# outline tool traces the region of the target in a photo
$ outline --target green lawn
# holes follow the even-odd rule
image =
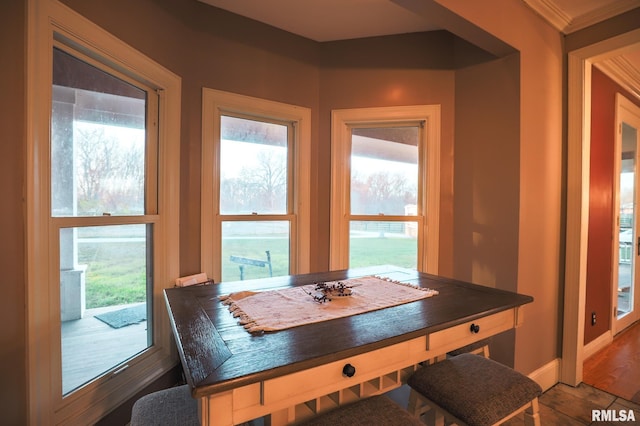
[[[417,250],[416,240],[408,238],[397,238],[382,237],[378,238],[355,238],[351,239],[350,267],[357,267],[387,264],[414,269],[416,268]]]
[[[79,245],[78,255],[80,264],[87,265],[86,286],[86,307],[91,308],[129,303],[143,302],[146,297],[145,274],[146,250],[144,242],[134,241],[132,242],[84,242]],[[355,267],[382,264],[390,264],[410,268],[416,268],[416,239],[380,237],[381,238],[354,238],[351,242],[351,252],[350,266]],[[223,281],[240,280],[239,265],[228,260],[230,255],[266,260],[265,250],[270,250],[274,277],[289,274],[288,265],[289,256],[287,240],[283,238],[275,238],[265,239],[228,239],[224,242],[222,267]],[[245,279],[268,277],[268,269],[252,266],[245,266]]]
[[[146,298],[146,250],[144,242],[95,242],[97,243],[79,243],[78,257],[79,263],[87,266],[85,281],[86,285],[86,308],[92,308],[138,302],[144,302]]]
[[[239,265],[230,261],[229,259],[231,255],[260,260],[266,260],[266,251],[270,251],[273,272],[273,276],[288,275],[289,253],[288,240],[285,238],[273,238],[263,239],[257,238],[245,239],[240,238],[236,239],[225,239],[223,243],[222,266],[222,281],[232,281],[240,279],[240,274]],[[254,266],[245,266],[244,279],[249,279],[269,277],[268,269]]]

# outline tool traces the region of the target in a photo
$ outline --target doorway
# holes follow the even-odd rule
[[[632,324],[640,318],[640,308],[638,293],[638,279],[640,272],[640,236],[638,232],[640,228],[640,215],[638,211],[637,202],[640,198],[640,183],[638,165],[638,150],[640,146],[640,108],[623,96],[616,94],[616,172],[614,178],[616,186],[615,196],[617,200],[615,205],[619,208],[614,221],[614,249],[614,260],[613,264],[618,266],[613,268],[612,305],[611,310],[613,314],[612,333],[614,336]]]
[[[562,358],[560,372],[560,381],[576,387],[582,381],[584,354],[584,328],[585,308],[588,225],[590,138],[589,130],[591,103],[590,93],[591,79],[591,67],[594,62],[616,56],[639,47],[640,28],[594,44],[569,52],[568,57],[568,93],[567,100],[569,107],[567,113],[568,128],[567,165],[567,187],[579,190],[567,191],[566,206],[565,282],[564,290]]]

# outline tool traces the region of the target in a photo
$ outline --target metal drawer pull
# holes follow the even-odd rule
[[[471,334],[472,333],[478,333],[480,330],[480,326],[472,323],[470,327]]]

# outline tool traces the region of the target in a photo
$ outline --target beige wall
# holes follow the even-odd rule
[[[520,61],[517,53],[504,58],[457,71],[455,85],[455,147],[454,216],[455,220],[454,239],[455,246],[454,271],[456,278],[484,285],[512,291],[517,291],[518,227],[519,197],[520,103],[519,92]]]
[[[515,53],[503,58],[457,71],[455,83],[455,134],[454,227],[453,239],[454,247],[454,276],[459,279],[505,290],[518,291],[518,255],[520,174],[520,61],[519,54]],[[514,365],[514,333],[510,332],[493,338],[491,347],[492,357],[508,365]]]
[[[518,260],[518,291],[533,296],[536,300],[525,309],[525,322],[516,334],[515,368],[528,374],[560,356],[559,337],[562,323],[560,297],[562,291],[561,276],[563,257],[561,246],[564,231],[562,227],[563,107],[563,48],[561,35],[522,3],[509,0],[493,0],[489,2],[462,2],[454,0],[436,0],[442,5],[489,32],[520,51],[520,145],[519,156],[520,166]]]

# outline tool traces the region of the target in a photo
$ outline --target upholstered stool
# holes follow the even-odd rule
[[[144,396],[137,400],[133,405],[130,426],[199,426],[198,410],[197,401],[191,396],[188,385],[183,385],[155,392]]]
[[[490,356],[490,352],[489,348],[490,338],[486,338],[477,342],[458,348],[447,353],[445,357],[440,357],[426,362],[427,365],[449,357],[457,356],[466,353],[477,354],[489,358]],[[432,408],[426,403],[425,399],[420,396],[421,395],[412,388],[409,395],[408,410],[416,416],[420,417],[429,411]]]
[[[326,413],[319,415],[301,424],[305,426],[369,426],[373,425],[380,426],[424,426],[422,422],[387,397],[382,395],[378,395],[339,407]]]
[[[538,398],[543,392],[537,383],[512,369],[480,355],[472,354],[462,354],[421,368],[411,375],[407,384],[427,400],[427,404],[443,414],[446,420],[454,423],[480,426],[500,424],[524,410],[525,425],[540,425],[538,409]]]

